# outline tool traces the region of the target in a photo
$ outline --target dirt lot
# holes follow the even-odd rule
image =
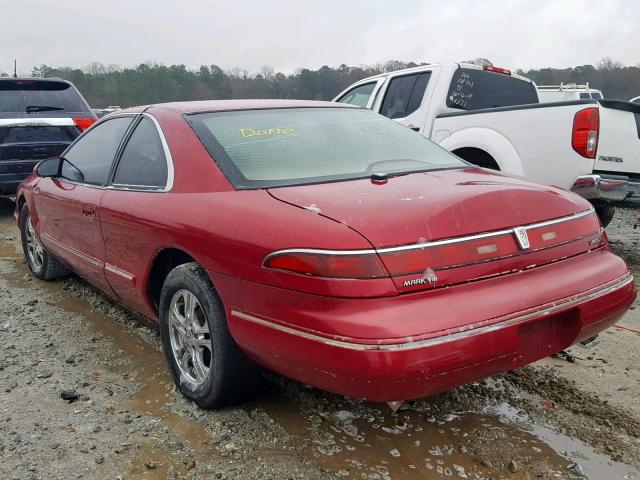
[[[0,216],[0,479],[60,479],[83,478],[304,479],[347,478],[370,479],[490,478],[528,479],[575,478],[640,479],[640,334],[640,310],[630,310],[619,327],[611,329],[590,345],[571,348],[575,362],[549,358],[518,371],[410,404],[407,409],[393,415],[385,405],[363,402],[329,394],[268,374],[261,391],[251,403],[211,413],[200,410],[176,393],[168,376],[154,324],[118,306],[77,278],[53,283],[38,282],[28,274],[19,249],[18,234],[9,204],[1,203]],[[608,230],[614,249],[626,259],[636,273],[640,270],[639,231],[630,229],[638,210],[621,209]]]

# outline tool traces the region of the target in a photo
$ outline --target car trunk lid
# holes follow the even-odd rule
[[[401,292],[440,287],[539,266],[601,246],[605,242],[597,217],[582,199],[556,188],[538,185],[475,168],[469,168],[398,176],[377,184],[368,179],[324,184],[270,189],[271,195],[280,200],[344,224],[364,236],[372,245]]]

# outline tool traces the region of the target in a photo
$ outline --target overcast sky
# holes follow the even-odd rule
[[[319,1],[245,0],[223,2],[211,0],[112,0],[105,1],[47,0],[4,1],[0,18],[0,71],[13,72],[13,58],[18,58],[18,72],[29,73],[33,65],[82,67],[94,61],[127,67],[149,60],[169,65],[181,63],[193,68],[202,64],[217,64],[226,69],[238,67],[254,72],[264,65],[273,65],[277,71],[291,72],[300,67],[371,64],[391,59],[421,62],[452,61],[488,57],[495,65],[514,68],[559,67],[594,63],[607,55],[628,65],[640,64],[640,0],[634,0],[499,0],[393,0],[323,0]]]

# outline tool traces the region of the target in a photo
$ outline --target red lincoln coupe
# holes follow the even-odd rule
[[[168,364],[182,393],[206,409],[236,401],[253,389],[260,365],[297,380],[337,393],[379,401],[414,399],[527,364],[594,335],[613,324],[631,304],[637,292],[625,263],[610,251],[605,234],[589,203],[572,193],[473,167],[403,126],[367,110],[333,103],[294,101],[213,101],[165,104],[131,109],[107,116],[84,133],[60,157],[43,161],[18,190],[16,215],[28,264],[35,277],[50,280],[71,270],[130,307],[158,320]]]

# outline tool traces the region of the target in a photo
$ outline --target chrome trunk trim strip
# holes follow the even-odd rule
[[[491,232],[448,239],[444,240],[376,249],[348,250],[333,250],[306,248],[295,248],[279,250],[271,253],[264,258],[263,266],[269,258],[273,256],[285,253],[305,253],[335,255],[356,255],[379,254],[391,253],[401,251],[421,249],[482,239],[505,235],[514,235],[516,230],[522,227],[525,231],[578,219],[596,213],[592,207],[591,209],[568,216],[537,223]]]

